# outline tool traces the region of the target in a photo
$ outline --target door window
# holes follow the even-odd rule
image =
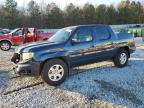
[[[95,27],[94,32],[95,30],[96,37],[95,35],[96,40],[106,40],[110,39],[110,34],[107,28],[103,26],[101,27]]]
[[[22,36],[22,30],[20,29],[18,30],[13,34],[16,35]]]
[[[86,28],[81,28],[77,30],[74,35],[72,39],[72,41],[78,43],[85,42],[89,42],[93,40],[92,33],[90,29]]]

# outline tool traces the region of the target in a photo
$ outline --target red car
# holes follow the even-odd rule
[[[39,31],[35,28],[27,28],[26,34],[23,33],[24,29],[25,28],[18,28],[16,29],[11,32],[7,34],[1,34],[0,37],[0,46],[1,50],[6,51],[10,49],[12,45],[18,45],[30,42],[41,41],[46,40],[54,34],[55,33],[45,33],[41,31]]]

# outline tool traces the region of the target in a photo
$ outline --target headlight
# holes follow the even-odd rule
[[[23,53],[22,56],[22,60],[25,60],[23,61],[27,60],[32,59],[34,54],[32,53]]]

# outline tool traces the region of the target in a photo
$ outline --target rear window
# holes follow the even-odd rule
[[[106,40],[110,39],[110,34],[107,28],[102,26],[101,27],[99,26],[100,27],[95,27],[94,29],[96,36],[95,35],[96,40]]]

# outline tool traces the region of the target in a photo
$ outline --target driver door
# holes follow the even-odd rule
[[[34,42],[34,36],[33,29],[35,28],[28,28],[28,31],[26,32],[28,32],[26,37],[26,41],[27,43],[30,42]]]
[[[69,49],[69,58],[73,66],[81,65],[90,63],[95,59],[93,59],[95,51],[93,45],[94,45],[94,41],[93,34],[91,27],[83,27],[81,28],[80,28],[77,30],[76,31],[72,37],[72,45]]]

